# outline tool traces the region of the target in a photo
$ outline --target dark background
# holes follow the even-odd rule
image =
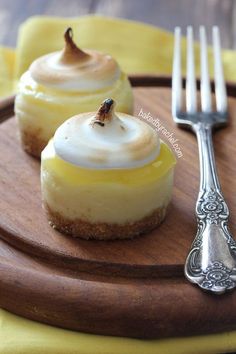
[[[136,20],[159,26],[172,31],[176,24],[185,27],[191,24],[197,29],[199,25],[205,25],[208,30],[214,25],[219,25],[221,31],[222,45],[226,48],[236,48],[236,0],[0,0],[0,23],[1,27],[0,34],[0,44],[11,46],[15,46],[16,42],[18,28],[21,22],[33,15],[40,15],[44,14],[58,16],[78,16],[93,13]]]

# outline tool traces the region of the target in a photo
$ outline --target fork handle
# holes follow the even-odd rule
[[[216,190],[220,190],[220,186],[218,176],[217,176],[215,160],[214,153],[212,138],[212,129],[210,124],[205,123],[200,123],[194,125],[194,130],[196,134],[198,142],[199,153],[200,167],[200,190],[209,190],[213,189]]]
[[[185,275],[191,282],[196,283],[202,288],[218,294],[224,293],[225,291],[236,287],[236,244],[229,232],[228,227],[229,210],[222,194],[216,169],[212,139],[212,130],[210,125],[201,122],[193,126],[193,128],[197,136],[199,150],[200,166],[200,188],[198,198],[196,205],[196,213],[198,230],[185,264]]]

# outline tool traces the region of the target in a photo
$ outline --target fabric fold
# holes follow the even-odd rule
[[[31,17],[20,26],[16,51],[4,48],[0,48],[0,59],[2,78],[0,84],[0,96],[5,96],[13,92],[15,88],[15,84],[21,75],[29,66],[34,59],[44,54],[61,49],[64,44],[63,34],[68,25],[73,28],[75,39],[80,47],[97,49],[110,54],[118,61],[124,71],[129,74],[138,74],[171,75],[172,65],[173,34],[157,27],[133,21],[94,15],[89,15],[75,18],[67,18],[40,16]],[[225,76],[228,81],[236,81],[236,72],[234,68],[234,64],[236,60],[236,53],[231,50],[224,50],[222,54]],[[183,52],[182,69],[185,74],[185,53],[186,41],[184,37],[182,41]],[[213,60],[211,47],[209,49],[209,63],[211,76],[213,76]],[[199,73],[199,46],[195,43],[196,53],[196,72]]]

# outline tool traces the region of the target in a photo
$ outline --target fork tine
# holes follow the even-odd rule
[[[195,72],[194,59],[193,38],[193,30],[191,26],[188,26],[187,29],[187,67],[186,88],[186,109],[188,113],[195,113],[196,111],[196,87]]]
[[[199,30],[200,40],[200,49],[201,69],[201,103],[202,111],[206,113],[210,113],[212,109],[211,98],[211,93],[209,76],[208,69],[208,62],[207,43],[205,27],[204,26],[200,26]]]
[[[221,48],[220,39],[219,28],[215,25],[212,29],[213,44],[214,62],[214,69],[215,87],[216,103],[217,111],[221,113],[225,113],[227,110],[227,97],[225,84],[223,70],[221,56]]]
[[[175,117],[177,113],[181,111],[182,101],[182,88],[181,67],[181,31],[180,27],[176,27],[175,30],[175,34],[174,53],[173,62],[172,83],[172,113]]]

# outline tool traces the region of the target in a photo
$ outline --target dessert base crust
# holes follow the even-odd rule
[[[22,130],[20,132],[21,143],[24,150],[29,154],[40,159],[42,150],[44,149],[47,144],[47,141],[39,137],[39,132],[35,131],[34,132],[30,131]]]
[[[142,234],[146,234],[156,228],[163,220],[165,216],[166,212],[166,207],[158,208],[151,214],[138,221],[131,223],[127,223],[123,225],[112,223],[113,224],[105,223],[92,223],[88,221],[78,219],[74,220],[71,220],[64,217],[57,212],[53,212],[48,205],[44,205],[48,217],[49,223],[52,227],[62,233],[81,238],[86,239],[106,240],[125,239],[131,239]]]

